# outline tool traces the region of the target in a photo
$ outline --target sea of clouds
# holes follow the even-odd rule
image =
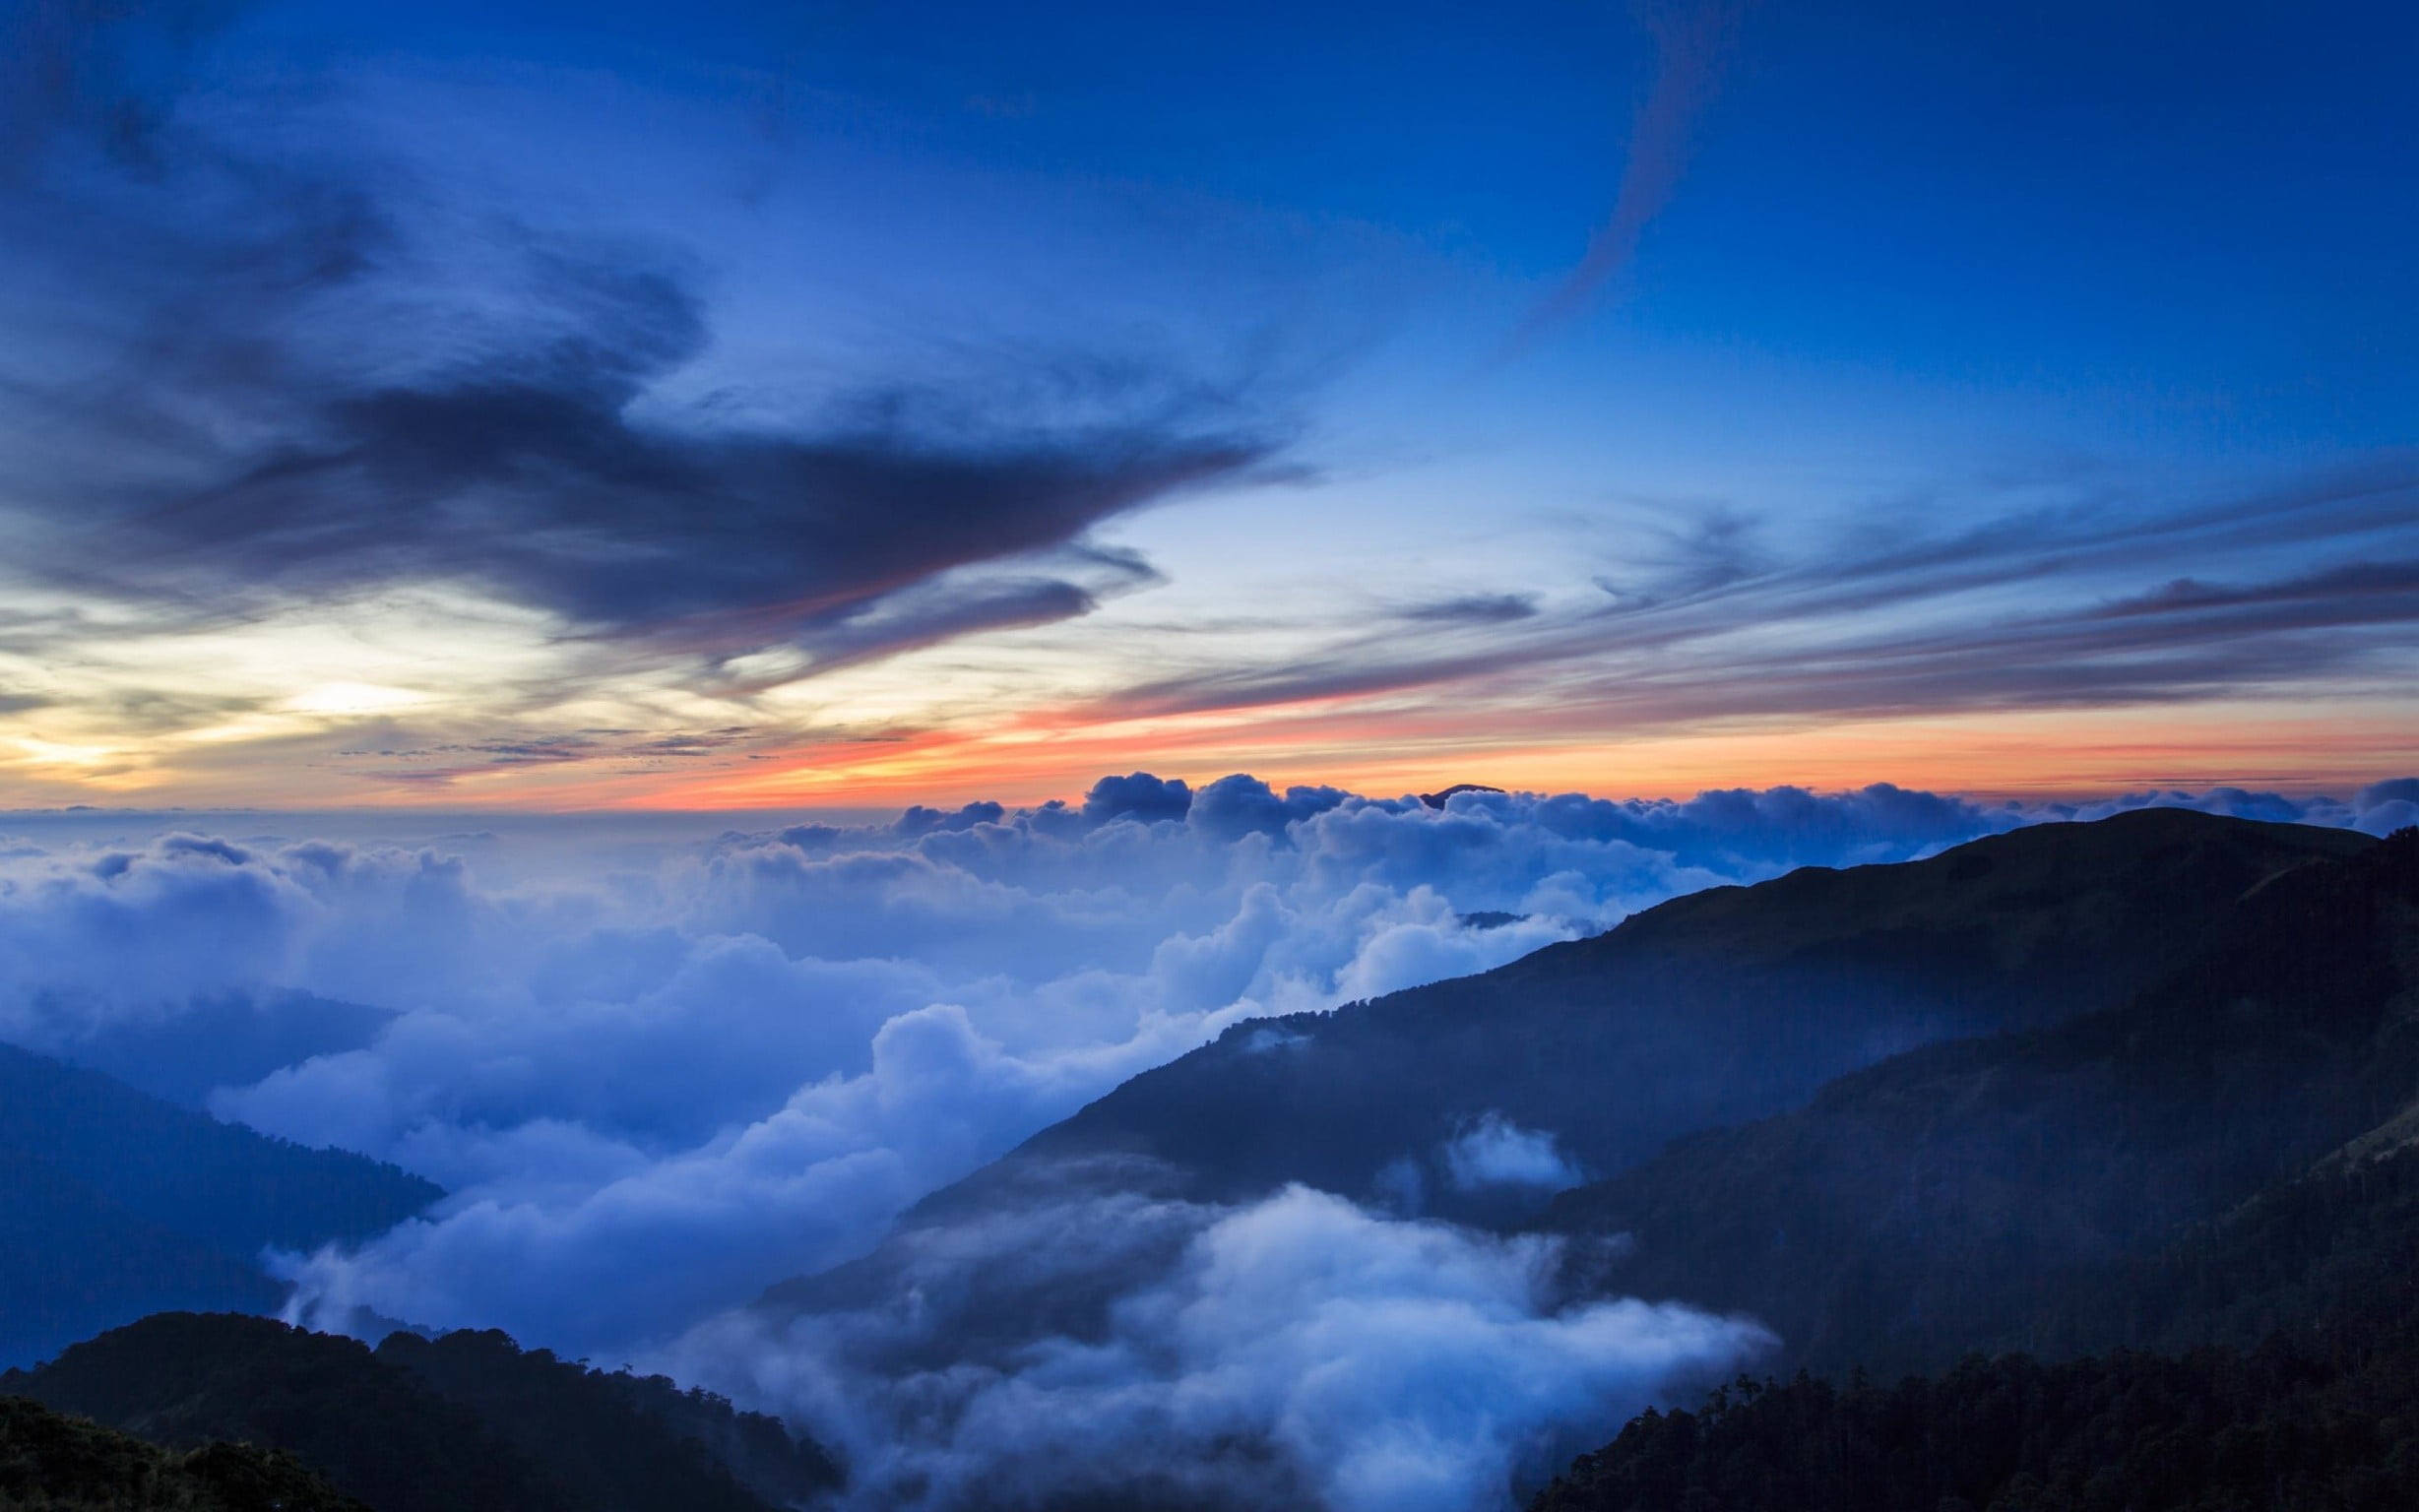
[[[577,1355],[662,1359],[790,1413],[855,1452],[883,1504],[951,1504],[950,1487],[1054,1475],[1107,1444],[1177,1443],[1312,1505],[1481,1506],[1577,1421],[1598,1425],[1676,1378],[1751,1355],[1755,1325],[1624,1301],[1568,1302],[1542,1291],[1552,1257],[1536,1242],[1397,1220],[1304,1190],[1235,1209],[1060,1207],[1054,1247],[986,1223],[951,1250],[960,1272],[1100,1244],[1119,1253],[1084,1336],[1027,1336],[988,1360],[951,1354],[953,1333],[895,1297],[803,1319],[737,1310],[771,1284],[864,1254],[904,1210],[1123,1081],[1253,1017],[1320,1008],[1493,967],[1687,891],[1819,865],[1900,860],[2021,824],[2157,803],[2384,832],[2419,820],[2419,779],[2378,785],[2345,801],[2220,790],[2137,794],[2092,806],[1987,804],[1906,789],[1720,791],[1678,802],[1465,791],[1442,805],[1227,778],[1196,788],[1140,774],[1102,780],[1080,803],[910,810],[892,820],[724,831],[711,820],[534,825],[414,838],[388,820],[330,816],[293,835],[252,820],[18,815],[0,829],[0,1039],[99,1065],[278,1136],[365,1152],[432,1177],[451,1194],[427,1215],[354,1250],[276,1257],[302,1319],[495,1327]],[[1481,1125],[1447,1163],[1473,1180],[1560,1178],[1550,1132]]]

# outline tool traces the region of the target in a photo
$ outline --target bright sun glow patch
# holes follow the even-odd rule
[[[340,681],[318,685],[295,696],[286,704],[286,711],[297,714],[336,717],[355,717],[387,713],[418,706],[429,701],[426,695],[405,689],[368,683]]]

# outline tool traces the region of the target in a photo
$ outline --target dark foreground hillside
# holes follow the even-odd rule
[[[180,1455],[15,1396],[0,1398],[0,1512],[367,1512],[286,1455],[243,1445],[213,1443]]]
[[[1699,1411],[1643,1415],[1538,1497],[1534,1512],[2094,1512],[2098,1509],[2191,1512],[2395,1512],[2419,1505],[2419,1152],[2406,1150],[2328,1167],[2265,1195],[2222,1224],[2206,1227],[2118,1281],[2070,1299],[2084,1316],[2160,1336],[2206,1334],[2224,1341],[2170,1354],[2124,1351],[2045,1365],[2028,1354],[1973,1355],[1939,1377],[1841,1386],[1803,1375],[1788,1383],[1745,1381],[1715,1394]]]
[[[2054,1033],[1906,1058],[1832,1090],[1802,1114],[1678,1146],[1664,1162],[1568,1200],[1560,1219],[1653,1218],[1637,1242],[1640,1268],[1711,1295],[1760,1295],[1818,1341],[1813,1355],[1916,1358],[1964,1332],[1970,1347],[2020,1349],[1883,1386],[1865,1377],[1739,1383],[1695,1411],[1644,1415],[1538,1497],[1539,1512],[2379,1512],[2419,1506],[2419,1064],[2409,1042],[2419,1011],[2419,832],[2404,831],[2363,856],[2280,878],[2245,902],[2244,926],[2227,947],[2118,1012]],[[1692,1183],[1711,1218],[1688,1225],[1675,1206]]]
[[[1787,1384],[1740,1382],[1694,1413],[1649,1414],[1630,1422],[1612,1445],[1583,1459],[1532,1502],[1532,1512],[2405,1512],[2419,1504],[2419,1349],[2402,1339],[2363,1351],[2321,1354],[2278,1343],[2248,1354],[2215,1349],[2178,1357],[2133,1354],[2043,1365],[2029,1356],[1974,1357],[1942,1376],[1878,1387],[1860,1380],[1842,1388],[1805,1375]]]
[[[1973,1348],[2075,1350],[2175,1341],[2088,1311],[2148,1255],[2398,1116],[2419,1089],[2419,833],[2408,833],[2347,858],[2312,861],[2261,883],[2230,910],[2218,944],[2122,1006],[2044,1031],[1928,1046],[1834,1083],[1795,1113],[1681,1141],[1652,1162],[1559,1198],[1541,1223],[1563,1233],[1627,1235],[1627,1252],[1604,1285],[1756,1315],[1787,1340],[1787,1362],[1828,1371],[1931,1369]]]
[[[281,1291],[259,1268],[264,1247],[307,1250],[333,1241],[356,1241],[393,1226],[443,1195],[435,1185],[393,1166],[343,1151],[307,1149],[163,1102],[98,1074],[0,1043],[0,1365],[29,1362],[95,1332],[166,1308],[268,1310],[277,1305]]]
[[[179,1450],[226,1440],[281,1449],[376,1512],[767,1512],[835,1485],[838,1470],[816,1445],[795,1441],[779,1423],[700,1392],[680,1392],[666,1380],[594,1371],[541,1352],[521,1352],[502,1334],[395,1335],[374,1352],[358,1342],[239,1315],[162,1314],[77,1346],[41,1368],[0,1375],[0,1392],[29,1397]]]

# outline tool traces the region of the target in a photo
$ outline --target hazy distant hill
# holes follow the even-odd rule
[[[766,1512],[836,1484],[838,1470],[818,1447],[794,1440],[778,1422],[663,1380],[593,1371],[542,1352],[522,1353],[502,1334],[459,1333],[432,1341],[404,1333],[373,1351],[356,1341],[299,1330],[263,1318],[169,1312],[73,1347],[39,1369],[0,1376],[0,1392],[32,1397],[177,1449],[223,1439],[281,1449],[378,1512]]]
[[[0,1043],[0,1363],[27,1361],[106,1327],[165,1308],[260,1309],[274,1306],[280,1293],[257,1265],[263,1246],[307,1249],[332,1240],[356,1240],[390,1227],[442,1195],[437,1186],[395,1167],[345,1152],[310,1150],[161,1102],[98,1074]]]
[[[188,1107],[201,1107],[214,1089],[253,1084],[276,1070],[318,1056],[365,1047],[396,1016],[393,1011],[290,990],[261,990],[201,995],[163,1018],[102,1023],[87,1029],[69,1043],[46,1046],[69,1063],[96,1070],[152,1095]]]

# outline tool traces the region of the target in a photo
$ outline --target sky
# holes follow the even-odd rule
[[[2419,222],[2419,24],[2407,7],[1689,3],[1327,6],[348,5],[6,0],[0,135],[0,806],[506,810],[873,808],[1077,796],[1104,771],[1418,792],[1452,781],[1634,794],[1876,783],[2022,798],[2228,784],[2341,798],[2409,770],[2419,706],[2419,305],[2407,270]]]

